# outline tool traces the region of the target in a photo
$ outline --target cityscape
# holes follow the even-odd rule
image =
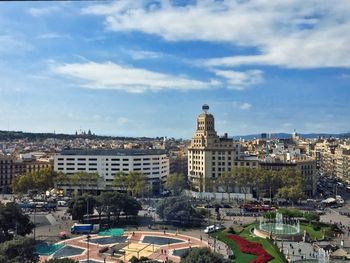
[[[0,263],[135,263],[139,262],[192,263],[284,263],[336,263],[350,261],[350,105],[349,78],[350,5],[346,0],[326,1],[275,1],[250,0],[244,1],[122,0],[116,1],[7,1],[0,4],[0,70]]]

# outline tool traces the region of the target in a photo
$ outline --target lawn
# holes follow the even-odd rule
[[[246,239],[246,240],[254,242],[260,243],[267,252],[275,258],[268,263],[278,263],[285,262],[284,258],[282,258],[270,243],[265,239],[257,237],[253,237],[251,233],[251,231],[254,226],[254,224],[253,224],[244,228],[242,232],[238,234]],[[217,238],[227,244],[233,251],[236,257],[236,261],[234,262],[250,262],[256,258],[254,255],[246,254],[241,252],[235,242],[225,237],[225,232],[221,232],[216,234]]]
[[[267,252],[275,258],[268,263],[278,263],[285,262],[285,259],[281,257],[268,240],[261,238],[252,236],[251,231],[254,227],[255,225],[254,224],[247,226],[240,234],[240,235],[249,241],[260,243]]]
[[[306,230],[306,231],[309,235],[312,240],[318,239],[316,240],[322,240],[324,236],[324,232],[323,230],[324,228],[320,230],[314,230],[312,225],[309,225],[301,224],[300,227],[302,231]]]
[[[238,246],[237,245],[234,241],[229,239],[224,235],[227,235],[223,232],[220,232],[216,234],[217,239],[223,242],[229,246],[234,253],[235,257],[235,262],[250,262],[256,258],[256,256],[250,254],[246,254],[240,251]]]

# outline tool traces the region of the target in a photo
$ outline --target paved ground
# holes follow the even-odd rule
[[[111,253],[109,254],[100,254],[99,250],[102,246],[98,244],[91,243],[87,244],[86,235],[63,241],[60,242],[68,246],[82,249],[82,252],[76,255],[70,257],[76,260],[84,260],[88,258],[98,261],[106,260],[106,262],[111,262],[128,261],[133,256],[141,257],[142,256],[163,261],[170,259],[176,262],[180,262],[180,257],[174,255],[174,251],[184,249],[190,249],[194,247],[204,247],[208,246],[208,242],[193,237],[175,232],[136,231],[123,233],[127,238],[127,242],[124,242],[120,251],[124,251],[125,255]],[[178,243],[160,245],[147,243],[148,244],[143,243],[142,241],[145,236],[150,236],[167,239],[168,238],[175,239],[179,241]],[[43,262],[48,258],[43,256],[39,259]],[[91,235],[91,240],[99,237],[96,235]]]

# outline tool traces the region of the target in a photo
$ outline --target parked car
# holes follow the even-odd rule
[[[208,226],[204,229],[204,233],[211,233],[225,229],[225,226],[221,225],[210,225],[212,226]]]

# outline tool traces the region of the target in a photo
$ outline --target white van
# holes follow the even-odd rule
[[[210,225],[212,226],[207,226],[204,231],[204,233],[212,233],[216,231],[215,225]]]

